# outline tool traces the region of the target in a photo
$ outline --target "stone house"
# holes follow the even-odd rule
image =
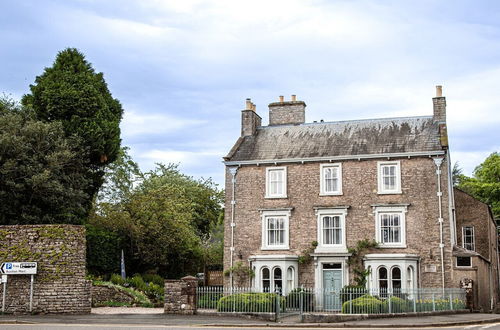
[[[224,268],[236,270],[225,280],[225,286],[252,286],[265,291],[276,287],[286,294],[298,286],[338,290],[354,281],[353,267],[349,265],[350,251],[361,240],[377,240],[378,247],[365,252],[362,262],[365,269],[370,269],[367,286],[374,289],[398,290],[433,287],[458,287],[462,276],[472,276],[472,272],[463,269],[475,267],[475,261],[469,266],[457,265],[457,258],[464,257],[462,245],[463,226],[469,221],[476,227],[480,222],[489,223],[484,212],[476,215],[472,210],[464,211],[464,221],[458,221],[455,206],[455,193],[452,187],[446,120],[446,101],[438,85],[431,116],[305,123],[306,104],[293,96],[289,102],[280,96],[279,102],[269,104],[269,125],[264,127],[254,105],[249,98],[242,113],[241,135],[224,160],[226,167],[226,196]],[[498,284],[497,259],[493,258],[492,250],[483,249],[481,244],[481,252],[466,255],[496,267],[490,275],[480,274],[484,269],[476,269],[475,279],[491,276],[490,286],[495,285],[489,297],[496,300]],[[486,231],[475,230],[475,242],[492,239]],[[243,266],[253,270],[253,276],[246,276],[235,268]],[[492,249],[497,246],[486,244]]]

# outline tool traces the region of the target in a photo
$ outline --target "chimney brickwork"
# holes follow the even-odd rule
[[[433,98],[433,112],[434,120],[439,123],[446,123],[446,99],[442,94],[442,86],[436,86],[436,97]]]
[[[305,110],[306,104],[302,101],[297,101],[295,95],[292,95],[292,101],[284,101],[280,95],[280,102],[269,103],[269,126],[277,125],[294,124],[296,125],[305,123]]]
[[[242,118],[241,137],[254,135],[257,129],[257,127],[261,126],[262,120],[260,116],[256,112],[256,106],[252,103],[250,99],[246,99],[246,109],[242,110]]]

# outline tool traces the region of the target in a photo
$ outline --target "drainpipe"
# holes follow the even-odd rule
[[[443,293],[444,295],[445,283],[444,260],[443,226],[442,207],[442,202],[441,179],[441,172],[440,167],[443,161],[443,158],[433,158],[434,162],[436,166],[437,184],[437,195],[438,199],[439,217],[438,219],[440,231],[440,241],[439,248],[440,246],[441,269],[442,285]]]
[[[235,197],[236,175],[238,167],[229,167],[229,171],[232,177],[231,181],[232,183],[232,189],[231,208],[231,224],[230,222],[231,230],[231,234],[230,257],[230,270],[231,268],[230,277],[230,284],[231,290],[233,289],[234,285],[234,281],[232,269],[233,265],[234,255],[234,236],[235,218],[234,214],[235,210],[235,203],[236,205]]]
[[[457,239],[456,216],[456,215],[453,184],[452,171],[450,155],[449,148],[446,157],[448,173],[448,188],[449,192],[448,196],[449,200],[449,215],[450,219],[451,237],[450,243],[452,248],[456,245]]]

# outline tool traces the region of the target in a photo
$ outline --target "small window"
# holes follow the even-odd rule
[[[272,167],[266,169],[266,198],[286,198],[287,193],[286,172],[286,167]]]
[[[475,251],[474,229],[474,227],[468,226],[467,226],[465,227],[463,227],[463,247],[468,250]]]
[[[280,267],[276,267],[274,270],[274,286],[273,291],[276,292],[281,293],[282,291],[282,271]]]
[[[396,194],[401,193],[401,184],[400,163],[401,162],[397,161],[392,162],[378,162],[378,194]]]
[[[409,290],[413,290],[413,279],[414,273],[413,268],[412,266],[408,266],[407,271],[407,287],[405,287]]]
[[[395,293],[399,293],[401,290],[401,271],[399,267],[396,267],[392,268],[392,288]]]
[[[380,267],[378,271],[379,287],[381,296],[387,293],[388,287],[388,273],[386,268],[384,267]]]
[[[288,292],[289,292],[294,289],[294,268],[290,266],[287,270],[287,288]]]
[[[472,266],[471,261],[471,257],[457,257],[457,267],[470,267]]]
[[[264,292],[270,292],[270,273],[269,268],[265,267],[263,267],[261,273],[262,283],[262,287]]]
[[[320,181],[320,195],[342,195],[342,171],[341,164],[321,164],[320,167],[321,178]]]

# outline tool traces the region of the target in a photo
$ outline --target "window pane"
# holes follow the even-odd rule
[[[401,219],[400,214],[379,214],[380,220],[381,241],[384,243],[401,243]]]

